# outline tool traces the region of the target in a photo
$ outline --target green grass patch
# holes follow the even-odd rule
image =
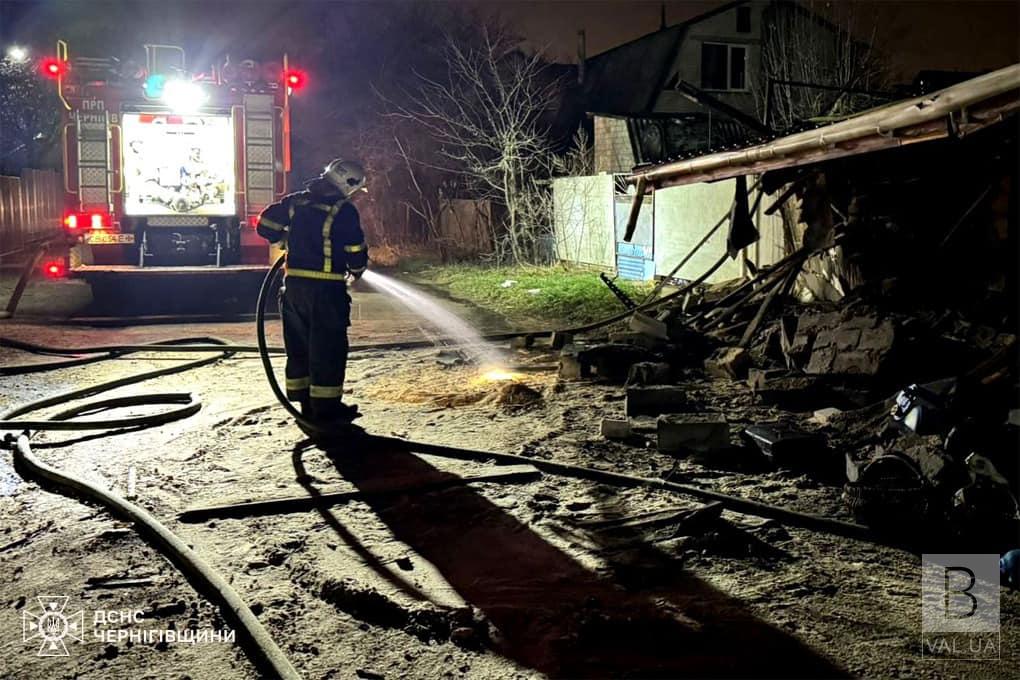
[[[416,273],[415,277],[425,283],[445,288],[453,297],[471,302],[503,315],[512,322],[523,323],[540,322],[578,324],[590,322],[623,311],[624,307],[600,279],[598,272],[579,269],[567,269],[561,266],[493,268],[474,265],[445,265],[426,268]],[[623,281],[618,279],[616,283],[633,298],[640,302],[653,287],[651,283]],[[504,287],[506,281],[515,282]]]

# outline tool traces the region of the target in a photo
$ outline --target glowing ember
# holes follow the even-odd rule
[[[481,376],[483,380],[490,381],[509,381],[519,379],[521,374],[510,371],[500,368],[494,368],[485,371]]]

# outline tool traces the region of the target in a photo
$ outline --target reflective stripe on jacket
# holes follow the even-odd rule
[[[359,277],[367,268],[368,254],[357,209],[342,196],[322,196],[305,191],[284,196],[280,201],[269,206],[260,214],[256,232],[274,244],[285,240],[287,247],[287,275],[322,280],[343,280],[348,272]]]

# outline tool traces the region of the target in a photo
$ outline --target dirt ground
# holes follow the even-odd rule
[[[723,676],[1015,677],[1020,648],[1020,595],[1002,590],[1000,662],[947,661],[921,657],[920,556],[902,550],[799,529],[726,511],[722,522],[687,534],[668,522],[631,529],[612,521],[655,511],[695,509],[702,503],[664,491],[623,488],[543,474],[503,482],[449,483],[452,477],[493,472],[493,465],[421,455],[406,446],[370,447],[354,442],[324,450],[310,443],[271,396],[255,356],[241,356],[108,394],[192,391],[204,405],[193,417],[154,429],[105,435],[40,434],[33,440],[36,453],[50,464],[127,494],[171,528],[229,580],[306,678],[612,676],[635,677]],[[142,611],[140,619],[113,629],[222,631],[226,626],[216,610],[164,559],[129,528],[106,512],[23,481],[12,468],[9,450],[0,455],[0,678],[259,678],[239,644],[219,641],[189,643],[65,638],[69,656],[38,656],[39,638],[24,641],[23,615],[39,610],[38,596],[67,596],[66,616],[83,609],[85,629],[92,634],[96,611]],[[506,351],[522,389],[483,379],[473,366],[441,367],[435,349],[405,351],[362,351],[351,356],[347,385],[366,431],[400,438],[512,453],[677,481],[848,520],[837,485],[766,467],[672,457],[655,451],[654,440],[615,444],[598,435],[602,416],[623,416],[623,387],[559,380],[547,367],[556,357],[541,351]],[[173,337],[210,335],[253,344],[252,323],[226,323],[95,328],[28,315],[25,321],[0,321],[0,336],[64,345],[144,342]],[[166,365],[176,359],[138,356],[79,367],[0,379],[0,410],[58,392]],[[447,483],[430,491],[372,494],[303,511],[187,522],[177,516],[186,509],[238,501],[362,490],[421,480]],[[806,424],[806,415],[785,415],[756,403],[744,385],[692,375],[683,385],[701,409],[725,414],[734,427],[785,417]],[[374,293],[356,293],[353,342],[415,337],[419,320]],[[46,359],[0,349],[2,365]]]

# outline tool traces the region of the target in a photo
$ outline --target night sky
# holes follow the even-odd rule
[[[1020,1],[1001,0],[945,1],[920,0],[916,1],[866,1],[853,4],[863,27],[877,26],[876,45],[887,54],[896,80],[909,80],[922,68],[973,71],[987,70],[1020,61]],[[250,32],[252,42],[271,42],[273,23],[287,18],[288,10],[298,4],[270,0],[239,3],[147,0],[110,2],[103,0],[0,0],[0,36],[5,44],[16,41],[48,46],[61,31],[61,17],[88,15],[107,20],[107,30],[97,30],[104,25],[97,22],[95,32],[106,42],[132,38],[129,31],[108,30],[126,22],[142,21],[154,37],[173,30],[183,22],[198,20],[207,32]],[[658,0],[489,0],[462,4],[500,13],[533,46],[546,47],[554,58],[569,63],[575,61],[578,29],[586,29],[589,56],[658,29],[661,4]],[[725,3],[719,0],[669,0],[665,3],[667,22],[677,23]],[[371,30],[371,26],[359,26],[358,2],[336,2],[338,13],[344,13],[358,30]],[[817,2],[811,5],[823,12],[843,11],[850,4]],[[269,27],[268,34],[257,27]]]
[[[860,24],[870,29],[873,15],[877,24],[876,45],[887,53],[895,77],[909,81],[917,71],[925,68],[970,71],[989,70],[1020,61],[1020,2],[1007,0],[908,1],[882,0],[854,3]],[[536,45],[548,45],[560,60],[571,61],[576,53],[576,31],[585,28],[589,56],[658,29],[662,3],[657,0],[516,0],[486,3],[500,6],[506,18]],[[669,0],[665,3],[667,23],[678,23],[726,3],[722,1]],[[822,2],[812,3],[820,10],[844,3]]]

